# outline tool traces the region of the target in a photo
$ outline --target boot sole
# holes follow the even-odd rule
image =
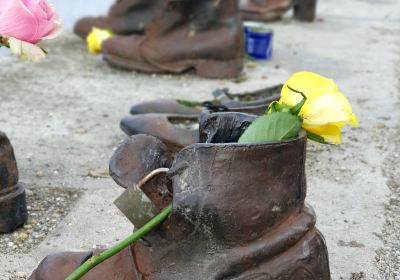
[[[235,78],[239,76],[243,67],[243,62],[241,58],[230,60],[221,61],[217,60],[191,60],[181,61],[174,64],[168,64],[166,68],[170,69],[159,69],[149,64],[141,63],[135,60],[124,59],[114,55],[108,54],[104,54],[103,59],[111,66],[120,69],[134,71],[138,71],[146,73],[157,73],[155,74],[170,73],[179,74],[194,69],[197,75],[201,77],[208,78],[222,79],[227,78]]]
[[[26,199],[25,188],[23,184],[17,184],[10,192],[0,196],[0,233],[7,233],[12,231],[23,225],[27,220],[28,216],[27,212]]]

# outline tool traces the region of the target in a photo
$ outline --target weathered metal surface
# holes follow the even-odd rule
[[[165,222],[130,248],[133,273],[129,275],[130,279],[251,279],[330,280],[330,274],[327,250],[324,239],[315,226],[315,214],[311,208],[304,203],[306,195],[305,160],[306,150],[306,136],[303,131],[297,139],[282,142],[251,145],[228,143],[236,133],[229,132],[223,137],[226,125],[235,130],[241,130],[240,120],[247,123],[252,116],[235,117],[222,112],[219,118],[209,114],[212,120],[204,119],[211,131],[205,139],[210,142],[217,139],[222,143],[199,143],[188,146],[176,154],[166,179],[172,184],[173,202],[173,212]],[[62,257],[53,256],[44,261],[34,275],[38,275],[44,271],[65,274],[67,270],[72,271],[75,267],[62,265],[71,262],[75,255],[67,254]],[[143,141],[142,145],[128,145],[131,155],[135,151],[140,155],[144,151],[133,149],[147,143],[160,153],[167,153],[167,147],[153,137],[140,135],[131,137],[131,144],[137,136]],[[159,166],[158,157],[142,158],[136,155],[131,166],[138,166],[138,171],[145,169],[140,166]],[[110,270],[128,271],[127,262],[118,264],[111,260],[113,267],[105,265],[96,268],[97,276],[102,270],[105,276],[110,274]],[[159,202],[148,196],[157,207]],[[221,125],[212,125],[213,120]],[[88,275],[87,280],[96,279]],[[170,192],[160,194],[170,196]],[[33,280],[50,278],[37,278]]]
[[[217,113],[212,113],[204,112],[200,115],[199,122],[199,126],[200,142],[205,143],[234,143],[238,142],[239,138],[243,133],[256,118],[256,116],[242,113],[229,112]]]
[[[121,120],[121,128],[127,135],[145,134],[152,135],[158,138],[166,144],[171,149],[177,151],[189,145],[198,141],[198,129],[194,129],[185,125],[188,122],[192,122],[195,126],[198,121],[198,116],[191,116],[164,114],[143,114],[141,115],[127,116]],[[180,121],[181,125],[178,125]]]
[[[102,46],[103,58],[111,66],[127,70],[141,71],[147,73],[180,73],[194,69],[199,76],[210,78],[237,78],[243,69],[244,46],[243,42],[244,38],[243,28],[236,1],[228,0],[204,0],[200,1],[182,0],[174,1],[162,1],[164,5],[160,14],[155,17],[148,26],[144,35],[115,36],[103,42]]]
[[[139,183],[140,180],[154,170],[160,168],[171,166],[173,159],[173,153],[171,153],[166,145],[154,136],[141,134],[129,137],[118,147],[111,158],[109,166],[110,174],[117,184],[124,188],[128,188]],[[148,184],[150,189],[154,184],[149,186],[150,182]],[[159,185],[158,181],[155,182]]]
[[[173,213],[161,228],[145,237],[149,246],[135,244],[133,249],[139,274],[155,279],[193,279],[191,275],[196,275],[198,279],[259,279],[321,279],[330,279],[328,256],[323,238],[315,228],[315,215],[311,209],[303,204],[306,194],[306,185],[304,168],[305,158],[306,137],[303,132],[298,139],[276,143],[253,145],[225,144],[194,144],[179,152],[169,174],[173,184]]]
[[[18,172],[16,160],[14,154],[13,148],[8,138],[4,133],[0,131],[0,191],[6,188],[16,185],[18,182]]]
[[[130,111],[132,115],[153,113],[168,114],[197,115],[208,108],[209,111],[213,111],[206,105],[215,103],[225,107],[230,111],[257,114],[263,114],[270,103],[279,99],[282,86],[281,84],[272,87],[268,87],[253,91],[238,93],[232,93],[227,89],[218,89],[213,92],[213,100],[202,102],[203,107],[189,107],[178,103],[177,100],[171,99],[164,99],[144,102],[132,106]]]
[[[115,152],[110,161],[110,173],[114,180],[121,186],[127,189],[114,203],[129,220],[134,224],[136,228],[141,226],[172,201],[172,196],[168,189],[168,183],[165,172],[159,172],[155,174],[151,174],[153,170],[171,166],[173,155],[167,150],[167,146],[155,137],[147,135],[138,135],[134,137],[130,137],[121,144]]]
[[[7,189],[4,189],[0,194],[0,233],[7,233],[12,231],[23,225],[27,220],[28,216],[27,212],[26,203],[25,187],[21,184],[17,184],[17,185]]]
[[[0,233],[8,233],[23,225],[27,219],[27,214],[25,190],[24,186],[22,184],[18,184],[18,173],[17,164],[12,146],[6,135],[0,131]]]

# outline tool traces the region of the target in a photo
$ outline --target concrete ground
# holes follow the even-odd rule
[[[44,61],[34,64],[25,63],[9,56],[0,56],[0,129],[7,133],[14,146],[19,165],[21,181],[26,184],[32,213],[28,226],[13,235],[0,235],[0,243],[9,246],[0,250],[0,279],[22,279],[32,271],[41,259],[50,253],[66,250],[84,250],[111,245],[131,232],[132,227],[113,205],[113,201],[123,190],[104,174],[114,149],[124,137],[118,126],[119,119],[127,114],[131,104],[145,100],[164,98],[208,99],[212,90],[218,87],[228,87],[235,91],[254,89],[282,82],[294,72],[301,70],[310,70],[334,79],[351,102],[360,120],[360,128],[345,130],[344,143],[341,147],[310,144],[308,155],[308,201],[314,208],[318,217],[318,226],[327,239],[333,279],[400,279],[400,47],[400,0],[320,0],[319,20],[312,24],[300,23],[289,20],[272,24],[276,34],[275,55],[272,61],[245,68],[247,80],[240,83],[228,80],[205,80],[189,74],[177,76],[165,75],[150,75],[122,72],[108,68],[98,57],[88,55],[82,42],[66,30],[62,36],[47,45],[50,55]],[[51,205],[60,205],[59,215],[54,217]]]

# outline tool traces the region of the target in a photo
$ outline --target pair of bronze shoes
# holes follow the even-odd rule
[[[147,26],[156,15],[160,14],[165,5],[165,1],[159,0],[118,0],[110,9],[106,16],[89,17],[85,17],[79,20],[75,25],[74,30],[77,35],[85,39],[92,29],[92,27],[97,27],[103,29],[108,29],[119,35],[144,34]],[[300,20],[307,21],[314,21],[317,1],[313,0],[294,1],[292,0],[238,0],[239,8],[243,20],[268,22],[280,20],[283,14],[293,7],[295,17]]]
[[[228,89],[218,89],[213,92],[213,100],[199,103],[189,101],[168,99],[146,102],[139,104],[133,106],[130,111],[131,115],[122,119],[120,124],[121,128],[127,135],[146,134],[153,135],[177,150],[179,150],[191,144],[198,142],[199,138],[198,129],[198,121],[199,115],[202,111],[207,110],[211,112],[222,111],[233,111],[260,115],[264,113],[271,102],[279,99],[282,85],[278,85],[251,92],[236,94],[230,93]]]
[[[168,172],[142,186],[141,190],[160,210],[173,201],[173,213],[157,228],[141,240],[88,273],[83,279],[87,280],[148,279],[189,279],[282,280],[330,280],[328,254],[323,236],[315,227],[316,216],[311,207],[305,204],[306,192],[305,162],[306,150],[306,134],[302,131],[298,138],[282,142],[245,145],[234,143],[257,116],[235,112],[220,112],[214,113],[202,112],[199,124],[199,141],[178,151],[171,150],[169,145],[153,136],[140,134],[129,137],[115,152],[110,163],[110,173],[117,183],[126,188],[137,183],[155,169],[169,168]],[[97,251],[82,253],[62,253],[47,257],[32,274],[30,280],[62,280]]]
[[[149,73],[179,73],[193,69],[200,76],[210,78],[233,78],[238,76],[242,70],[244,53],[244,37],[240,9],[245,19],[274,20],[280,18],[283,13],[291,7],[295,8],[295,15],[299,18],[312,20],[315,9],[316,0],[240,0],[195,0],[119,0],[111,9],[107,17],[83,18],[75,25],[75,32],[84,39],[93,26],[113,31],[117,35],[105,41],[102,45],[103,58],[112,66],[128,70],[136,70]],[[311,16],[306,16],[304,11],[310,10]]]

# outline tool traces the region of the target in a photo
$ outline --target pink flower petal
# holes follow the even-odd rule
[[[54,37],[60,26],[55,9],[44,0],[0,0],[0,34],[4,35],[4,36],[16,38],[20,40],[35,44],[44,38]]]

